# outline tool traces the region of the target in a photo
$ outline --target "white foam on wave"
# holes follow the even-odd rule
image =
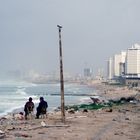
[[[40,102],[39,101],[38,99],[32,101],[35,103],[35,104]]]
[[[18,113],[21,112],[25,111],[23,109],[26,102],[28,101],[29,97],[32,97],[33,99],[34,104],[38,104],[39,102],[39,100],[37,96],[28,96],[24,98],[20,98],[23,100],[19,102],[14,101],[16,102],[13,101],[9,102],[7,102],[6,106],[9,106],[9,108],[5,108],[1,114],[0,112],[0,116],[3,116],[9,113],[11,113],[16,110],[18,110]],[[0,103],[3,107],[5,104],[5,102],[1,103]]]
[[[17,104],[15,101],[14,103],[10,104],[9,102],[10,107],[5,109],[4,109],[2,113],[0,113],[0,116],[7,115],[5,114],[12,113],[14,110],[19,109],[20,111],[24,111],[23,110],[24,105],[23,102]]]
[[[11,114],[22,112],[24,112],[24,104],[22,105],[17,106],[19,107],[15,106],[14,106],[8,109],[4,110],[4,112],[0,113],[0,116],[2,116],[6,115],[10,113]]]
[[[39,102],[39,96],[44,96],[45,100],[46,98],[49,105],[49,108],[47,109],[51,110],[59,106],[60,105],[59,100],[60,100],[60,96],[59,95],[55,96],[50,96],[52,92],[53,93],[57,93],[58,91],[58,87],[56,87],[61,85],[57,84],[41,85],[22,83],[24,84],[18,84],[13,86],[13,89],[15,89],[11,91],[12,94],[3,95],[0,97],[4,98],[3,97],[6,99],[2,101],[5,103],[8,102],[6,105],[2,103],[3,104],[3,108],[2,106],[1,109],[3,112],[4,113],[0,113],[0,115],[2,114],[6,114],[10,112],[11,112],[16,109],[23,108],[26,102],[28,101],[29,97],[32,97],[33,99],[33,101],[37,106]],[[66,103],[71,104],[83,103],[88,100],[91,100],[90,97],[86,96],[67,96],[66,99]],[[66,87],[65,92],[68,93],[87,94],[86,93],[91,91],[84,89],[81,85],[81,88],[78,86],[71,84],[69,86],[69,83]],[[48,95],[44,92],[46,92],[46,88],[49,94],[50,92],[50,95]],[[27,90],[28,87],[30,88],[31,86],[31,90]],[[8,92],[10,92],[9,90]],[[9,103],[8,101],[9,99]],[[10,103],[11,101],[11,105]],[[38,87],[35,87],[36,86]],[[26,92],[27,91],[27,94]]]
[[[27,95],[26,91],[25,93],[25,88],[18,88],[16,92],[16,94],[25,95]]]
[[[36,86],[36,84],[24,83],[17,83],[19,84],[12,82],[6,82],[1,85],[3,88],[3,86],[6,87],[4,86],[8,87],[6,88],[13,87],[14,90],[16,86],[16,90],[15,92],[11,91],[11,94],[8,94],[9,90],[6,94],[3,95],[2,93],[0,96],[3,100],[0,103],[1,107],[0,108],[0,116],[7,115],[5,114],[10,113],[12,112],[16,109],[20,109],[19,110],[23,111],[24,106],[27,101],[28,101],[29,97],[32,97],[33,99],[33,101],[35,104],[39,102],[39,101],[38,97],[34,95],[30,95],[25,92],[27,91],[25,91],[27,87],[32,87]],[[22,107],[22,110],[21,109]]]

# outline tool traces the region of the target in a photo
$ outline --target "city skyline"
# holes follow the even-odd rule
[[[92,68],[94,75],[98,73],[98,69],[104,69],[106,74],[106,64],[109,57],[114,54],[121,50],[125,50],[131,46],[135,43],[140,43],[140,27],[139,29],[140,21],[139,15],[140,9],[139,10],[140,0],[131,1],[133,0],[115,1],[107,0],[103,1],[95,0],[86,0],[80,1],[82,0],[73,1],[75,0],[67,1],[62,0],[58,1],[57,0],[49,1],[51,0],[41,1],[32,0],[28,1],[8,0],[6,1],[0,1],[0,20],[1,18],[0,27],[0,73],[1,75],[6,72],[10,71],[14,71],[18,70],[22,72],[36,71],[40,73],[52,73],[55,71],[59,71],[59,54],[58,33],[57,24],[63,25],[62,32],[62,46],[63,50],[64,72],[68,72],[74,74],[83,73],[83,68]]]
[[[121,51],[121,53],[117,54],[113,55],[115,56],[110,57],[107,64],[107,65],[108,70],[107,68],[108,73],[107,71],[108,78],[106,79],[110,79],[110,80],[115,78],[117,79],[121,77],[125,78],[123,77],[136,78],[136,77],[139,78],[140,76],[140,45],[136,43],[137,44],[132,45],[132,47],[130,47],[125,51]]]

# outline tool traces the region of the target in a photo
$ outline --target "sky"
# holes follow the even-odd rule
[[[63,66],[65,72],[73,74],[83,73],[83,69],[86,67],[92,68],[95,74],[99,68],[103,68],[106,71],[107,60],[113,55],[129,48],[136,43],[140,43],[140,1],[138,0],[1,0],[0,3],[0,73],[17,70],[22,71],[36,71],[42,73],[51,73],[59,70],[59,54],[58,31],[57,24],[63,26],[62,31]]]

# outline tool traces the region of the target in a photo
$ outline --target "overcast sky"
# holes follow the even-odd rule
[[[106,68],[106,62],[110,56],[112,56],[116,53],[120,53],[122,49],[123,51],[130,47],[135,43],[140,43],[140,0],[1,0],[0,3],[0,71],[19,70],[27,71],[34,70],[39,72],[48,73],[59,70],[59,62],[58,33],[57,24],[63,25],[62,32],[63,58],[64,64],[64,71],[71,73],[82,73],[84,67],[91,67],[95,73],[98,68]]]

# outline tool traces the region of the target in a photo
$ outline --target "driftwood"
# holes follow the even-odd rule
[[[68,117],[65,119],[69,119],[78,118],[84,118],[88,116],[74,116],[72,117]]]
[[[55,127],[71,127],[68,125],[46,125],[44,126],[38,126],[31,128],[30,128],[26,131],[30,130],[34,130],[42,128],[46,127],[44,128]]]
[[[46,128],[51,127],[71,127],[68,125],[47,125],[43,127],[48,127]]]

